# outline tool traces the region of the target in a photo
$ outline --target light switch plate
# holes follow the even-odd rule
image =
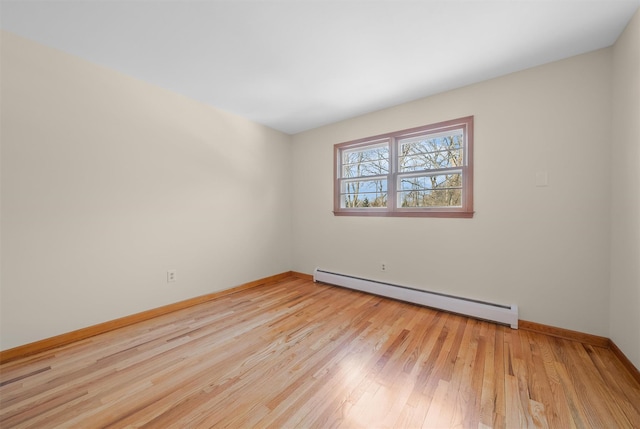
[[[548,172],[546,171],[540,171],[536,172],[536,186],[539,187],[544,187],[548,186]]]

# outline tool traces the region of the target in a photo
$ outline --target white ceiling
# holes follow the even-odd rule
[[[447,1],[363,0],[323,1],[319,0],[205,1],[97,0],[49,1],[0,0],[0,25],[3,29],[59,49],[291,134],[523,69],[612,45],[640,5],[640,0],[451,0]]]

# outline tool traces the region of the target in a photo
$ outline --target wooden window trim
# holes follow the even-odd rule
[[[334,215],[339,216],[412,217],[459,218],[472,218],[474,214],[473,205],[473,175],[474,119],[473,115],[465,117],[379,135],[355,140],[334,145]],[[465,140],[464,144],[462,174],[462,199],[460,207],[429,207],[415,208],[397,207],[398,155],[398,140],[423,133],[434,133],[441,131],[451,130],[463,127]],[[384,141],[389,141],[389,154],[390,170],[387,176],[387,207],[381,208],[372,207],[364,208],[341,208],[341,155],[344,150],[355,149],[379,143]]]

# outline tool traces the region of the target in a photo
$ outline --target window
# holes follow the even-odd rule
[[[473,116],[334,145],[335,168],[334,215],[371,216],[461,217],[470,219],[473,215]]]

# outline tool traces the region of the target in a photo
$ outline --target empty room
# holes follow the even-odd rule
[[[0,428],[640,428],[640,0],[406,1],[377,0],[151,1],[0,0]]]

